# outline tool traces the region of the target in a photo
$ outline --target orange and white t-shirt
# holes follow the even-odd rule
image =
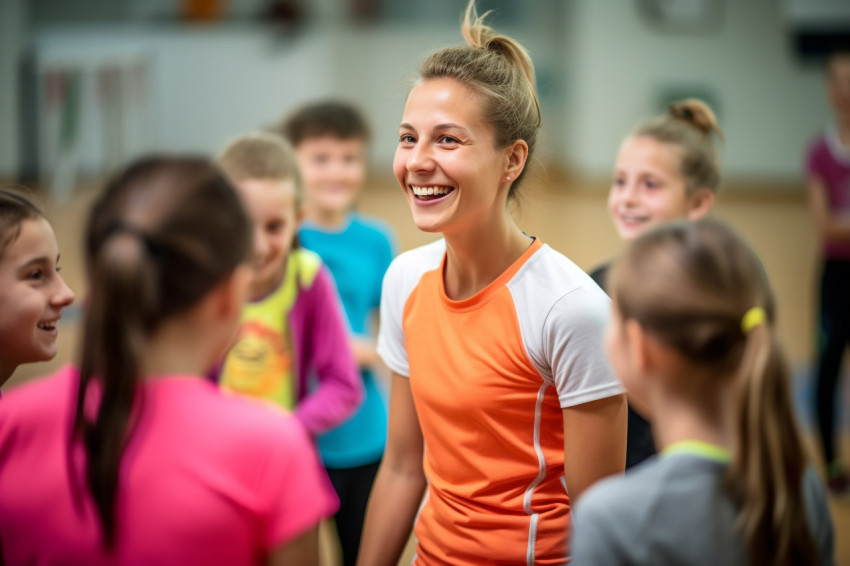
[[[424,466],[429,488],[416,522],[417,564],[437,565],[498,563],[561,564],[567,560],[570,504],[563,475],[564,449],[562,409],[622,393],[622,387],[612,372],[604,352],[603,337],[610,315],[609,299],[589,277],[567,258],[537,240],[505,272],[478,294],[458,302],[446,297],[443,281],[445,243],[441,240],[399,255],[389,269],[384,279],[378,352],[393,372],[408,377],[425,443]]]

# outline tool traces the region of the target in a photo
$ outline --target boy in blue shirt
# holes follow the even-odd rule
[[[336,101],[325,101],[301,107],[289,116],[278,129],[295,148],[304,191],[303,219],[298,235],[301,244],[319,255],[334,277],[350,326],[352,348],[360,368],[366,393],[362,406],[345,424],[319,437],[318,446],[325,466],[340,500],[340,509],[334,518],[345,566],[353,566],[356,561],[367,501],[384,451],[387,422],[386,394],[383,385],[378,383],[375,369],[380,363],[375,347],[377,311],[380,303],[382,278],[395,254],[395,239],[389,227],[382,222],[355,212],[354,205],[363,188],[366,174],[368,127],[359,112],[349,104]]]

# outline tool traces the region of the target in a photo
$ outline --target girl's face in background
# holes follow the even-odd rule
[[[333,215],[344,214],[354,206],[355,200],[364,184],[366,168],[366,155],[364,141],[358,138],[352,139],[343,139],[333,136],[323,136],[302,140],[296,148],[296,152],[304,189],[304,195],[307,205],[317,213]]]
[[[250,298],[255,299],[270,293],[282,280],[285,269],[285,264],[297,230],[296,192],[294,180],[249,179],[238,182],[237,186],[254,224],[254,232],[253,275],[249,290]]]
[[[507,151],[496,149],[492,129],[482,116],[482,103],[479,95],[458,81],[447,78],[428,79],[414,87],[408,96],[399,132],[399,140],[394,161],[394,173],[405,194],[412,212],[414,222],[421,231],[447,233],[466,230],[471,224],[487,225],[504,214],[508,188],[503,176],[508,162]]]
[[[8,365],[50,360],[56,355],[58,330],[57,325],[64,308],[73,302],[74,294],[59,274],[59,250],[53,230],[46,220],[40,217],[23,221],[18,238],[7,246],[0,262],[0,344],[2,363]]]
[[[627,138],[621,146],[616,165],[613,183],[609,193],[608,204],[609,213],[621,238],[631,240],[650,228],[663,223],[688,217],[692,207],[691,199],[687,194],[686,182],[679,172],[681,156],[679,148],[644,136]]]

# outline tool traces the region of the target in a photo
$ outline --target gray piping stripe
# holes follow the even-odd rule
[[[535,558],[535,548],[537,529],[539,516],[536,512],[530,516],[529,536],[526,559],[527,566],[534,566]]]
[[[533,434],[534,448],[537,455],[539,471],[537,476],[527,488],[524,495],[523,502],[523,510],[532,517],[529,528],[529,534],[527,556],[529,560],[528,564],[533,566],[534,558],[534,550],[536,542],[537,526],[538,516],[532,511],[531,503],[534,490],[541,483],[545,476],[546,470],[546,462],[540,444],[540,429],[542,413],[542,408],[546,390],[549,386],[547,382],[543,381],[539,390],[535,406],[534,429]]]

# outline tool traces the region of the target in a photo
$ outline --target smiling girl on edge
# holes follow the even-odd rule
[[[58,323],[63,309],[73,303],[74,295],[59,274],[59,249],[53,230],[38,207],[22,193],[8,188],[0,188],[0,313],[0,385],[4,384],[20,364],[54,359],[57,352]]]
[[[398,256],[384,281],[378,351],[393,372],[387,449],[369,504],[359,564],[374,566],[396,563],[404,547],[427,484],[427,495],[416,520],[416,564],[465,564],[497,561],[504,564],[562,564],[567,560],[571,502],[597,479],[624,470],[626,406],[622,390],[604,358],[603,335],[609,316],[609,301],[591,279],[565,257],[520,230],[507,210],[507,201],[516,191],[541,123],[531,61],[520,44],[485,27],[470,1],[461,29],[469,45],[440,50],[423,61],[419,80],[409,94],[400,126],[394,169],[419,230],[443,234],[444,239]]]

